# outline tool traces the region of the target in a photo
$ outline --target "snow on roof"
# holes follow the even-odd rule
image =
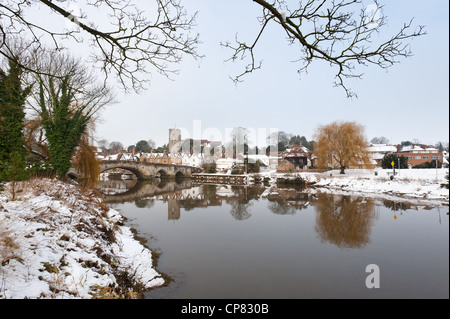
[[[417,145],[406,145],[408,146],[403,146],[400,152],[429,152],[434,153],[439,151],[435,148],[430,146],[421,147],[423,146]]]
[[[108,161],[113,161],[118,160],[118,158],[120,155],[120,153],[116,154],[111,154],[107,155],[102,159]]]
[[[255,162],[259,160],[260,161],[265,165],[269,165],[269,157],[267,155],[261,154],[249,154],[248,157],[250,163],[252,160],[255,161]]]
[[[420,151],[421,151],[424,149],[417,145],[406,145],[402,147],[400,151],[401,152]]]
[[[293,152],[291,153],[296,153],[300,152],[307,153],[309,152],[309,149],[303,146],[294,146],[294,147],[286,149],[286,152],[290,153]]]
[[[380,160],[384,158],[385,154],[383,153],[372,153],[371,156],[373,160]]]
[[[380,153],[397,152],[397,147],[393,145],[381,144],[370,144],[369,148],[369,152]]]
[[[232,158],[221,158],[217,159],[216,163],[235,163],[233,162],[239,163],[243,163],[243,160],[236,159]]]

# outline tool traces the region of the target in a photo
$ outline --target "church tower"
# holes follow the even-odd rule
[[[181,147],[181,130],[179,129],[173,128],[175,129],[169,129],[169,152],[172,153],[177,153]]]

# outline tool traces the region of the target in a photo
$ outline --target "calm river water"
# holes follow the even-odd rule
[[[127,224],[137,230],[139,235],[146,238],[150,247],[161,253],[157,267],[159,271],[169,275],[174,280],[167,286],[146,293],[146,298],[273,298],[294,299],[305,298],[449,298],[449,223],[448,206],[435,207],[421,206],[385,199],[372,199],[361,196],[346,196],[290,189],[269,188],[262,186],[193,185],[189,182],[144,183],[133,181],[117,181],[101,185],[109,205],[128,218]],[[367,265],[376,265],[378,271],[366,270]],[[371,285],[379,282],[379,288],[368,288],[366,281]]]

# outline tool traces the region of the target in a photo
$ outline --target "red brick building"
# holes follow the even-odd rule
[[[436,160],[439,162],[443,162],[443,154],[436,148],[428,146],[422,145],[411,145],[407,146],[403,146],[397,153],[398,156],[403,156],[407,157],[408,161],[408,165],[413,166]]]

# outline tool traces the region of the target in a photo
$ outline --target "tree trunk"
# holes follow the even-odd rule
[[[15,191],[16,181],[14,180],[12,180],[12,191],[11,189],[12,197],[12,201],[15,201],[15,195],[16,195]]]
[[[340,174],[345,174],[345,166],[341,166],[343,167],[340,167]]]

